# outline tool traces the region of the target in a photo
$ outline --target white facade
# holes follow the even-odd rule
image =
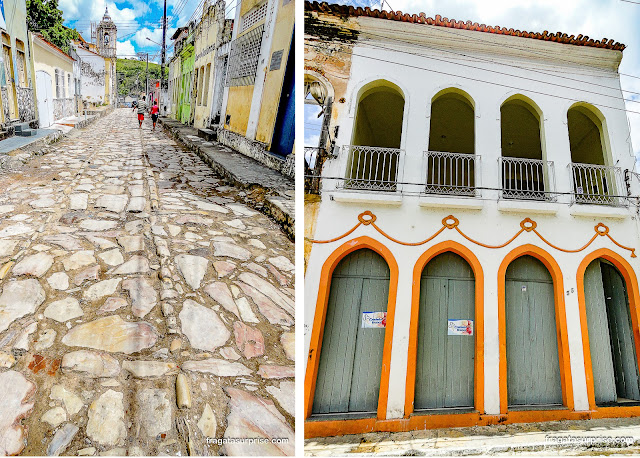
[[[106,98],[106,82],[105,74],[106,70],[105,63],[105,59],[101,56],[93,52],[78,45],[73,46],[80,59],[81,83],[81,89],[82,101],[90,104],[99,105],[110,102]]]
[[[313,237],[317,241],[331,240],[348,232],[358,223],[358,215],[368,210],[376,216],[375,225],[399,242],[420,242],[443,228],[443,220],[450,214],[459,220],[459,229],[473,240],[489,246],[503,245],[521,229],[520,223],[527,217],[538,223],[536,229],[555,249],[533,232],[526,231],[502,248],[490,248],[471,242],[454,229],[446,229],[430,241],[418,246],[408,246],[392,241],[369,224],[361,224],[353,233],[330,243],[313,243],[305,276],[305,352],[309,352],[320,288],[328,280],[322,278],[322,267],[337,247],[366,235],[389,249],[399,267],[391,352],[386,419],[400,419],[404,417],[414,268],[419,257],[434,245],[451,240],[469,249],[477,258],[484,273],[484,414],[500,415],[500,350],[498,308],[498,270],[505,257],[516,248],[529,243],[544,250],[558,263],[562,273],[574,411],[589,411],[576,272],[587,255],[603,247],[617,254],[640,273],[640,259],[605,236],[599,236],[581,252],[565,252],[581,248],[595,235],[594,225],[605,223],[613,240],[626,247],[639,249],[637,206],[612,206],[575,203],[567,113],[577,102],[588,104],[601,113],[605,164],[634,172],[635,163],[617,69],[623,54],[619,51],[541,41],[532,39],[362,17],[358,19],[360,37],[351,50],[351,68],[344,103],[333,105],[340,112],[332,126],[340,126],[335,149],[340,154],[324,163],[322,196]],[[380,84],[381,79],[400,91],[404,99],[397,191],[393,192],[344,189],[342,179],[348,175],[349,146],[353,141],[359,100],[363,92]],[[476,160],[475,174],[476,198],[424,193],[432,100],[443,91],[450,91],[467,93],[474,108],[474,145]],[[525,96],[539,108],[543,159],[554,163],[546,175],[547,190],[555,191],[556,201],[501,199],[501,105],[513,96]],[[630,181],[630,195],[639,195],[639,181],[634,176]],[[628,195],[621,179],[615,195]]]

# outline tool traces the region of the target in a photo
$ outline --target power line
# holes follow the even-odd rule
[[[512,89],[522,92],[532,93],[576,102],[581,101],[578,99],[544,92],[531,89],[527,89],[507,84],[488,81],[477,78],[442,71],[403,63],[395,62],[384,59],[353,53],[354,52],[349,53],[345,51],[336,50],[336,52],[347,54],[354,56],[377,61],[430,72],[452,77],[465,79],[473,81]],[[615,110],[624,111],[628,113],[640,114],[640,111],[626,110],[628,109],[598,104],[598,106]],[[320,49],[324,49],[317,45],[310,44],[308,45]]]

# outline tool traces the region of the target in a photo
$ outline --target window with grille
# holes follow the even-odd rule
[[[240,29],[239,29],[238,33],[242,33],[261,21],[265,19],[267,11],[268,2],[266,2],[262,5],[254,8],[242,16]]]
[[[61,72],[59,69],[55,69],[55,73],[56,91],[56,98],[61,98],[62,96],[62,77]]]
[[[208,98],[210,79],[211,68],[211,64],[207,64],[205,76],[205,80],[203,88],[203,96],[202,105],[207,105],[208,103]]]
[[[239,86],[254,85],[264,29],[264,24],[237,38],[232,42],[231,49],[229,56],[229,68],[227,74],[226,86]]]

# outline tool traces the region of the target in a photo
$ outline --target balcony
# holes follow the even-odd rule
[[[477,195],[477,191],[475,185],[475,170],[480,157],[473,154],[454,153],[434,151],[425,151],[426,169],[426,179],[425,192],[428,194],[435,194],[457,196],[468,196],[472,197]]]
[[[549,192],[553,190],[553,182],[554,178],[553,167],[553,162],[533,159],[510,157],[500,157],[500,165],[502,184],[502,199],[530,200],[541,201],[555,201],[556,197]],[[545,180],[545,172],[547,175],[547,180]]]
[[[399,172],[399,163],[403,150],[391,148],[350,145],[345,145],[344,152],[348,155],[347,172],[343,184],[344,189],[359,190],[369,190],[395,192],[397,187]]]
[[[574,203],[616,206],[624,206],[626,202],[625,198],[620,196],[616,193],[616,189],[624,189],[622,170],[618,167],[599,165],[576,163],[570,164],[573,181],[573,199]]]

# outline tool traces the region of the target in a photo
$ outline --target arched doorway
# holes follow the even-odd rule
[[[436,194],[475,195],[475,106],[472,98],[465,92],[454,88],[450,88],[439,92],[432,100],[431,107],[429,138],[429,145],[427,155],[427,169],[426,192]]]
[[[389,295],[390,269],[383,257],[372,250],[364,248],[351,253],[341,260],[333,272],[329,294],[312,409],[312,415],[358,413],[376,413],[378,406],[386,325],[386,315]]]
[[[405,99],[403,94],[399,87],[385,80],[379,80],[368,84],[361,91],[358,102],[345,184],[347,188],[395,191],[398,177],[398,168],[400,156]]]
[[[475,280],[473,271],[467,262],[460,256],[451,252],[445,252],[435,257],[425,266],[420,279],[420,291],[414,405],[414,411],[433,409],[474,409],[474,387],[475,331],[473,327],[475,315]]]
[[[562,406],[563,397],[557,333],[553,279],[544,264],[533,256],[524,255],[511,262],[507,268],[505,280],[505,317],[507,381],[507,402],[509,409],[525,408],[545,406]]]
[[[616,405],[640,401],[640,389],[637,357],[626,283],[622,275],[614,265],[605,259],[599,258],[590,263],[584,272],[584,293],[595,400],[597,406]]]

